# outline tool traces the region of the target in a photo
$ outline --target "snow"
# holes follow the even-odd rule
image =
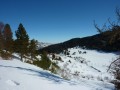
[[[114,85],[109,83],[105,82],[90,80],[80,79],[80,81],[78,82],[70,80],[65,80],[62,78],[56,75],[50,73],[50,72],[43,70],[40,68],[36,67],[36,66],[21,62],[20,60],[14,59],[12,60],[0,60],[0,90],[114,90]]]
[[[86,59],[86,60],[91,62],[91,66],[92,65],[102,71],[106,71],[107,67],[106,69],[106,66],[109,66],[110,63],[113,59],[114,61],[117,56],[116,54],[112,53],[107,53],[94,50],[87,50],[79,48],[79,50],[83,52],[86,51],[86,54],[81,54],[75,53],[77,54],[72,56],[76,57],[74,56],[79,56]],[[71,53],[76,52],[77,52],[78,49],[71,49]]]
[[[98,81],[109,82],[114,79],[114,76],[110,73],[107,72],[108,67],[112,61],[116,59],[118,56],[117,54],[113,52],[109,53],[106,53],[101,51],[91,50],[83,49],[79,47],[75,47],[73,48],[69,48],[68,51],[70,54],[68,55],[64,55],[63,53],[56,55],[61,57],[63,62],[59,61],[56,60],[56,64],[57,63],[60,68],[61,66],[62,72],[58,72],[59,75],[68,79],[73,80],[78,82],[82,79],[87,80],[91,80]]]

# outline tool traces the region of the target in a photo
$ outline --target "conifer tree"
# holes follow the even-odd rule
[[[49,58],[47,56],[47,52],[43,51],[43,52],[41,56],[40,67],[46,70],[48,70],[51,64],[51,62]]]
[[[0,24],[0,55],[3,49],[3,37],[2,32],[4,25],[1,21]]]
[[[29,52],[31,57],[31,59],[35,58],[35,57],[37,54],[37,42],[38,44],[37,40],[32,39],[30,42],[29,48]]]
[[[0,31],[0,52],[2,50],[3,46],[3,37],[1,29]]]
[[[29,38],[29,37],[25,29],[21,23],[20,23],[17,31],[15,32],[17,40],[16,38],[15,42],[15,46],[17,51],[20,55],[22,61],[23,61],[23,57],[28,54]]]
[[[5,49],[7,54],[9,50],[10,54],[13,50],[12,47],[13,49],[13,34],[11,30],[11,28],[9,24],[6,24],[3,30],[3,34],[4,46],[4,51]]]

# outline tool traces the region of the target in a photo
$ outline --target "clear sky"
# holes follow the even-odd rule
[[[72,38],[89,36],[92,35],[97,34],[97,32],[93,24],[93,20],[95,20],[97,24],[101,26],[106,22],[109,17],[112,19],[110,20],[115,20],[115,9],[116,7],[120,7],[120,0],[0,0],[0,21],[4,22],[5,23],[9,23],[11,27],[13,32],[14,32],[17,30],[19,23],[22,23],[29,35],[31,39],[34,38],[38,40],[38,41],[55,43],[60,42],[62,42],[68,40]]]

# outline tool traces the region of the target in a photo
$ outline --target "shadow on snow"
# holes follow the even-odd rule
[[[69,81],[70,80],[64,80],[64,79],[54,75],[47,72],[35,70],[21,67],[17,67],[9,66],[0,65],[0,67],[13,68],[20,69],[18,70],[23,70],[35,73],[37,74],[27,74],[29,75],[41,77],[43,77],[49,80],[49,81],[53,81],[55,83],[59,84],[63,82],[63,81],[68,83],[72,85],[76,85],[77,83]]]

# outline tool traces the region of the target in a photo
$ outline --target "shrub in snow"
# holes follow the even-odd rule
[[[72,56],[67,56],[70,58],[72,58]]]
[[[52,54],[52,60],[55,59],[55,54]]]
[[[52,60],[56,60],[61,61],[63,62],[61,57],[60,56],[56,54],[52,54]]]
[[[70,52],[67,50],[65,50],[63,51],[64,55],[70,55]]]
[[[85,76],[83,75],[80,76],[83,78],[85,78]]]
[[[115,85],[118,90],[120,89],[120,57],[118,58],[112,62],[111,63],[109,67],[108,71],[112,72],[114,74],[115,80],[111,81],[114,82]]]
[[[82,52],[78,50],[78,53],[81,54]]]
[[[59,70],[59,75],[65,79],[69,80],[70,78],[71,80],[71,71],[68,67],[67,69],[68,63],[65,63],[62,68],[63,69]]]
[[[71,73],[70,69],[66,68],[67,69],[61,69],[60,72],[61,77],[63,77],[63,78],[68,80],[72,78],[71,77],[70,71]]]
[[[48,70],[51,64],[51,62],[49,58],[47,56],[46,52],[43,52],[42,56],[41,54],[41,60],[39,61],[40,60],[34,61],[33,60],[33,64],[38,66],[39,67],[44,68],[42,69]]]
[[[1,55],[2,59],[7,60],[12,59],[12,54],[9,52],[1,51],[0,57]]]
[[[56,57],[55,60],[62,61],[63,62],[61,57]]]
[[[88,52],[84,51],[83,54],[86,54]]]
[[[109,81],[110,80],[109,77],[105,76],[104,79],[104,81]]]
[[[70,63],[71,63],[71,60],[67,61]]]
[[[77,53],[75,52],[74,51],[72,55],[75,55]]]
[[[102,77],[98,76],[97,79],[99,81],[103,81]]]
[[[52,62],[49,68],[49,69],[52,73],[57,74],[60,68],[57,64]]]
[[[72,75],[73,78],[77,80],[79,80],[80,76],[80,72],[79,71],[75,71]]]

